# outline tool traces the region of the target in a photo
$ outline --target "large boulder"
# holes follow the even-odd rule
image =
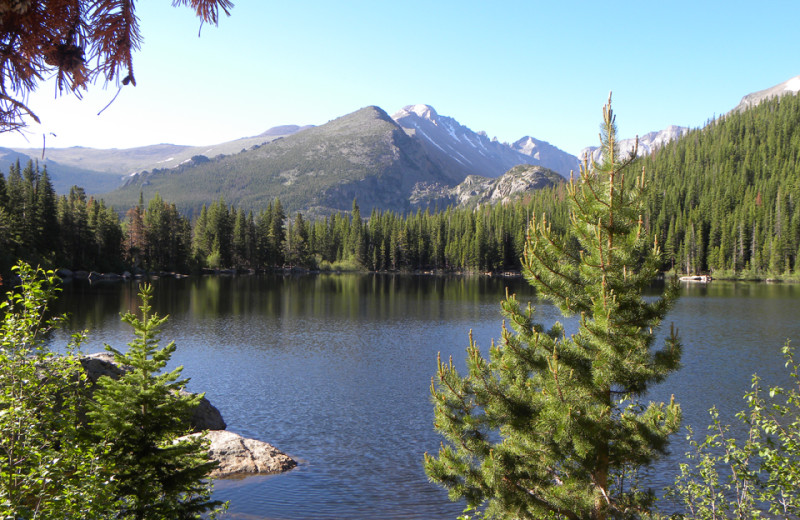
[[[247,438],[232,432],[219,430],[192,434],[193,436],[200,435],[210,441],[209,453],[212,459],[219,462],[218,468],[208,475],[211,477],[222,477],[243,474],[271,474],[285,472],[297,466],[297,462],[293,459],[273,446],[265,442]]]
[[[81,357],[80,362],[84,370],[91,385],[96,384],[99,378],[105,375],[113,379],[117,379],[125,373],[125,370],[117,365],[112,354],[108,352],[100,352],[102,353],[91,354]]]
[[[104,375],[116,380],[125,373],[126,369],[117,365],[112,354],[104,352],[83,356],[80,361],[90,382],[89,389],[95,384],[100,377]],[[206,430],[223,430],[227,427],[219,410],[203,396],[189,421],[192,432],[200,432]],[[191,393],[183,391],[186,395]]]
[[[219,410],[204,396],[200,398],[200,402],[190,418],[190,424],[193,432],[200,432],[206,430],[224,430],[227,426]],[[182,394],[192,394],[183,389]]]

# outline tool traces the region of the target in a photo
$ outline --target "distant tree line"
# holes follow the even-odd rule
[[[299,213],[287,216],[278,198],[257,214],[228,206],[222,198],[202,208],[194,223],[179,213],[174,203],[166,202],[158,195],[129,209],[121,221],[116,212],[101,201],[87,196],[81,188],[73,187],[68,195],[56,197],[46,169],[31,162],[22,169],[18,163],[11,165],[7,179],[0,172],[0,272],[7,272],[17,259],[52,267],[104,271],[140,268],[146,270],[195,271],[205,268],[267,269],[288,267],[385,271],[435,270],[464,271],[518,270],[528,219],[532,213],[560,214],[564,195],[563,190],[553,190],[548,197],[517,201],[513,204],[481,207],[475,210],[449,208],[442,212],[419,211],[410,215],[375,211],[365,220],[355,200],[351,213],[339,213],[310,222]]]
[[[157,195],[145,204],[142,199],[120,220],[112,209],[75,187],[66,196],[56,197],[46,170],[30,162],[23,170],[18,163],[11,166],[7,180],[0,172],[0,272],[5,272],[18,258],[47,266],[105,270],[129,268],[188,271],[210,268],[263,269],[289,267],[383,271],[445,270],[478,272],[518,270],[529,218],[544,215],[556,232],[570,228],[563,185],[535,191],[511,203],[401,214],[390,211],[374,211],[364,219],[355,200],[351,211],[309,221],[301,213],[287,214],[278,198],[257,214],[227,205],[222,198],[202,208],[194,223],[179,213],[175,205]],[[800,275],[800,97],[786,96],[767,101],[745,112],[726,115],[638,160],[651,187],[643,217],[646,230],[657,238],[666,254],[662,270],[683,273],[710,272],[718,276],[756,278]]]
[[[518,269],[528,220],[533,212],[560,213],[563,190],[552,190],[550,198],[539,198],[534,202],[521,200],[509,205],[485,206],[475,210],[449,208],[440,212],[420,211],[408,215],[374,210],[367,220],[363,218],[356,200],[350,213],[338,213],[313,221],[306,220],[301,212],[288,216],[277,198],[258,214],[228,206],[222,198],[203,208],[192,224],[158,196],[154,197],[145,208],[141,203],[128,211],[124,224],[125,236],[122,252],[126,264],[153,269],[254,269],[295,267],[314,269],[340,269],[382,271],[444,270],[451,271],[493,271]]]

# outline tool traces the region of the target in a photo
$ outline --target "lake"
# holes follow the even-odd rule
[[[230,519],[454,519],[464,507],[448,501],[445,491],[427,482],[421,463],[423,452],[437,452],[441,437],[433,430],[429,388],[439,351],[462,367],[470,329],[485,353],[502,326],[499,304],[507,289],[523,301],[533,300],[538,321],[549,325],[559,318],[574,329],[574,320],[563,319],[554,307],[537,301],[524,280],[481,277],[324,274],[295,276],[259,275],[155,280],[154,310],[171,317],[162,334],[162,346],[172,339],[178,344],[171,365],[182,365],[192,391],[203,392],[222,413],[231,431],[269,442],[301,462],[298,468],[285,474],[216,481],[215,498],[230,501]],[[667,401],[673,393],[684,411],[684,421],[701,433],[708,423],[707,408],[716,403],[725,422],[732,422],[755,371],[768,383],[786,381],[780,349],[787,338],[800,339],[800,285],[716,282],[706,285],[683,285],[681,297],[666,320],[678,327],[684,345],[683,368],[651,392],[654,399]],[[136,282],[90,284],[76,282],[66,284],[54,310],[69,313],[68,331],[91,329],[84,352],[102,351],[104,342],[123,349],[132,338],[131,329],[120,322],[118,314],[138,306]],[[671,455],[658,463],[647,478],[656,489],[671,483],[686,450],[682,433],[675,436]],[[54,349],[66,343],[67,331],[53,336]]]

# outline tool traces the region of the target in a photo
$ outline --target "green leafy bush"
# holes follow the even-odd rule
[[[0,303],[0,311],[3,315],[0,327],[0,519],[81,519],[104,518],[112,507],[113,499],[108,486],[110,477],[104,462],[105,444],[89,442],[80,423],[80,412],[85,406],[85,397],[81,389],[85,376],[77,356],[78,337],[66,354],[57,356],[50,352],[44,341],[47,333],[61,323],[61,318],[45,319],[47,303],[57,291],[57,279],[52,271],[44,271],[19,263],[13,268],[22,281],[18,289],[9,293],[6,301]]]
[[[696,441],[690,429],[688,439],[693,450],[687,454],[690,463],[681,464],[681,472],[669,494],[679,499],[685,507],[685,513],[677,516],[707,520],[735,519],[750,519],[766,517],[797,518],[800,513],[800,399],[800,377],[794,349],[787,343],[782,349],[793,385],[790,389],[772,385],[765,392],[760,377],[753,375],[751,389],[744,397],[749,408],[736,414],[747,434],[745,439],[736,439],[731,433],[731,426],[722,425],[715,407],[710,410],[712,422],[703,442]]]

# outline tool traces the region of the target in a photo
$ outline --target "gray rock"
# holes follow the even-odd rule
[[[201,435],[210,441],[209,453],[212,459],[219,462],[219,467],[211,473],[208,477],[221,477],[242,474],[271,474],[285,472],[297,466],[297,462],[293,459],[273,446],[263,441],[245,438],[235,433],[221,430],[203,432],[191,435]]]
[[[221,414],[217,408],[211,404],[207,398],[203,396],[190,419],[190,423],[193,432],[199,432],[205,430],[224,430],[227,426]],[[180,394],[189,395],[193,394],[184,390]]]
[[[108,352],[102,352],[83,356],[80,361],[90,383],[95,384],[99,378],[105,375],[113,379],[117,379],[127,371],[124,370],[115,363],[113,355]]]
[[[65,268],[60,268],[56,270],[56,275],[63,279],[69,278],[73,278],[73,274],[72,270]]]

